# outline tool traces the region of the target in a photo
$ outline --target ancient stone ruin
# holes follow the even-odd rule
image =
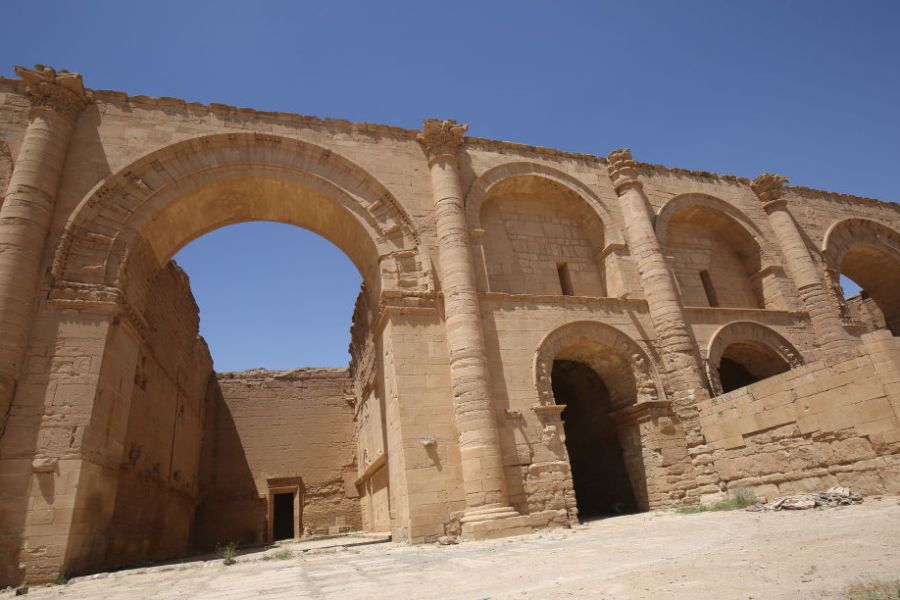
[[[465,124],[428,119],[420,131],[85,89],[79,75],[38,65],[0,83],[0,466],[0,585],[35,582],[198,552],[229,541],[246,544],[349,530],[390,531],[394,540],[416,543],[484,538],[570,525],[580,518],[713,502],[743,487],[767,498],[843,485],[864,494],[900,491],[900,205],[789,185],[782,176],[764,174],[754,180],[640,163],[625,149],[600,157],[467,136]],[[219,226],[255,219],[305,227],[335,243],[354,262],[365,280],[353,316],[349,368],[217,374],[198,330],[198,313],[186,277],[170,260],[183,245]],[[864,293],[845,301],[839,284],[841,273],[861,284]]]

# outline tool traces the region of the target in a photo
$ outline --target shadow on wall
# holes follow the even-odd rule
[[[214,549],[217,544],[231,542],[242,544],[264,543],[267,533],[267,504],[265,499],[259,497],[246,454],[230,409],[225,401],[218,381],[214,373],[210,379],[206,397],[206,416],[200,462],[200,484],[199,497],[194,526],[193,549],[201,551]]]

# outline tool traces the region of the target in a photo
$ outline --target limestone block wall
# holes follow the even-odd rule
[[[10,155],[14,160],[18,155],[18,151],[25,134],[28,123],[27,115],[30,107],[29,101],[21,91],[19,86],[9,81],[0,81],[0,137],[9,149]],[[4,187],[3,193],[7,192]]]
[[[848,309],[855,321],[866,331],[873,331],[879,329],[886,329],[887,325],[884,314],[880,307],[875,303],[874,299],[865,294],[857,294],[847,300]]]
[[[32,326],[32,358],[25,363],[19,382],[17,395],[0,442],[0,583],[11,584],[21,580],[25,573],[22,566],[27,560],[35,577],[52,579],[68,546],[80,478],[84,465],[81,451],[86,430],[91,425],[95,396],[105,350],[112,328],[112,317],[103,309],[78,313],[56,309],[46,311]],[[30,550],[22,552],[25,539]],[[38,473],[34,464],[45,465]]]
[[[107,565],[135,564],[184,554],[190,551],[194,514],[198,496],[199,462],[205,412],[204,396],[213,365],[204,340],[198,336],[199,316],[186,275],[171,261],[155,279],[146,313],[149,326],[147,337],[141,345],[134,371],[127,430],[119,471],[106,560]]]
[[[884,330],[862,335],[863,343],[855,356],[837,360],[823,360],[782,374],[703,402],[698,406],[704,435],[723,491],[746,487],[767,498],[787,493],[818,490],[835,485],[848,486],[864,494],[900,493],[900,341]]]
[[[699,224],[678,222],[671,224],[666,251],[670,253],[670,264],[685,306],[716,306],[732,308],[764,308],[764,302],[758,290],[754,289],[752,276],[758,271],[748,266],[754,257],[743,257],[727,240],[724,234],[709,231],[709,227]]]
[[[511,293],[595,296],[606,296],[605,266],[597,260],[604,248],[604,235],[602,223],[583,203],[548,183],[528,183],[490,198],[482,208],[481,223],[484,232],[484,259],[487,265],[488,281],[490,291]],[[568,278],[568,289],[564,292],[561,287],[561,278]]]
[[[433,541],[446,533],[465,508],[457,429],[454,423],[452,397],[450,393],[447,348],[443,325],[434,309],[414,309],[410,311],[391,311],[380,333],[382,353],[384,357],[385,415],[387,446],[387,467],[390,480],[390,505],[393,539],[417,542]]]
[[[320,533],[336,526],[358,530],[362,527],[359,501],[352,483],[356,475],[356,446],[353,423],[353,410],[348,398],[352,381],[345,369],[301,369],[284,373],[261,370],[217,374],[206,398],[207,418],[203,438],[200,484],[200,503],[197,510],[195,540],[197,549],[209,549],[217,543],[236,542],[243,544],[268,542],[268,494],[273,481],[300,480],[300,529]]]

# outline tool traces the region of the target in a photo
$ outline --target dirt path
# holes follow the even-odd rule
[[[415,598],[419,600],[539,600],[560,598],[725,600],[730,599],[807,599],[840,598],[839,590],[858,578],[900,578],[900,504],[896,498],[886,498],[847,508],[815,511],[768,513],[729,512],[682,515],[666,512],[628,516],[593,522],[574,531],[567,530],[449,547],[429,546],[379,545],[311,552],[283,560],[250,560],[226,568],[220,561],[126,572],[91,580],[77,580],[68,585],[32,589],[27,598],[88,598],[162,600],[262,598],[273,599]]]

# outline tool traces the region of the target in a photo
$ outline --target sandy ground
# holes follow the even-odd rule
[[[836,599],[847,584],[863,578],[900,578],[900,501],[896,498],[867,499],[864,505],[828,510],[769,513],[730,512],[683,515],[665,511],[593,521],[575,530],[561,530],[486,542],[472,542],[454,546],[383,544],[301,551],[295,544],[293,558],[263,560],[260,553],[243,556],[240,563],[226,568],[220,561],[195,562],[77,579],[64,586],[32,588],[27,598],[116,599],[229,599],[260,597],[267,599],[360,599],[401,598],[457,600],[527,600],[564,598],[725,600],[730,599]]]

